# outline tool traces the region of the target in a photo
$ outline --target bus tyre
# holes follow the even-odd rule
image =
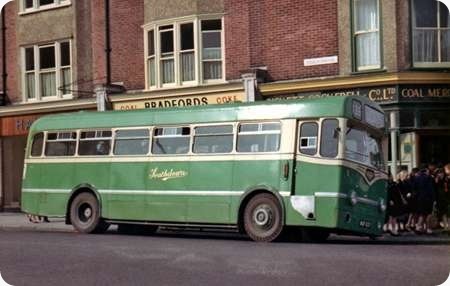
[[[78,232],[83,233],[101,233],[105,232],[109,228],[109,224],[103,221],[100,216],[100,211],[99,204],[97,198],[93,194],[85,192],[78,195],[75,198],[72,202],[70,209],[70,216],[71,222],[74,227]]]
[[[252,198],[245,207],[243,220],[244,222],[244,227],[247,234],[252,240],[260,242],[270,242],[278,238],[283,229],[282,216],[282,211],[278,201],[272,194],[263,193]]]

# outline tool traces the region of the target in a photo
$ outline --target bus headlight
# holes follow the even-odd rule
[[[358,201],[357,198],[356,192],[352,192],[350,196],[350,201],[352,206],[353,204],[353,206],[357,204]]]
[[[386,205],[383,199],[382,198],[379,202],[379,209],[381,212],[385,212],[386,210]]]

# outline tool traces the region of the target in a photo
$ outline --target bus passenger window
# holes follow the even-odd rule
[[[57,133],[48,133],[46,142],[45,155],[48,156],[71,156],[75,155],[76,143],[76,132],[59,132]]]
[[[33,137],[33,139],[31,151],[31,156],[34,157],[39,157],[42,155],[43,143],[44,138],[44,134],[42,132],[37,134]]]
[[[323,157],[333,158],[337,156],[338,152],[338,142],[339,138],[336,135],[336,131],[339,126],[339,123],[337,119],[326,119],[322,121],[321,140],[320,155]]]
[[[241,124],[239,128],[237,144],[237,152],[275,152],[279,150],[280,145],[281,127],[281,123],[250,123],[248,124]]]
[[[153,133],[152,150],[152,154],[185,154],[189,152],[190,140],[190,127],[165,127],[163,128],[155,128]]]
[[[301,153],[308,155],[315,155],[317,152],[317,146],[318,128],[318,124],[314,122],[308,122],[306,123],[302,123],[301,125],[300,132],[299,149]]]
[[[193,152],[206,154],[207,153],[230,153],[233,148],[233,125],[219,125],[217,126],[204,126],[195,128],[195,133],[193,147]]]
[[[148,153],[149,149],[149,138],[150,134],[148,129],[137,129],[133,130],[116,130],[115,134],[114,155],[144,155]]]
[[[111,146],[111,142],[112,132],[110,131],[85,131],[80,133],[80,138],[78,154],[81,156],[100,156],[109,155]]]

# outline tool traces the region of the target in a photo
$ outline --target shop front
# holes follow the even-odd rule
[[[40,115],[26,115],[24,116],[19,116],[5,117],[1,119],[0,139],[1,169],[1,180],[2,180],[0,196],[1,200],[0,209],[6,210],[15,210],[20,208],[21,183],[23,170],[24,158],[24,151],[26,146],[28,130],[34,121],[40,117]]]
[[[390,169],[396,172],[401,168],[409,170],[430,163],[440,164],[450,163],[450,74],[424,74],[422,77],[415,73],[405,75],[386,75],[382,77],[359,77],[327,80],[285,85],[269,85],[261,87],[261,91],[265,100],[296,99],[302,99],[317,98],[329,96],[364,96],[378,103],[385,110],[389,138],[388,161],[389,167],[396,163],[397,167]]]

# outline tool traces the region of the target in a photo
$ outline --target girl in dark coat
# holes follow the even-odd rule
[[[444,169],[437,172],[436,180],[437,192],[437,202],[438,216],[441,220],[439,225],[447,231],[449,229],[449,225],[447,215],[449,210],[450,198],[450,164],[447,164]]]
[[[426,232],[428,234],[432,234],[432,231],[430,227],[431,221],[431,216],[433,209],[433,205],[435,201],[436,197],[434,187],[434,182],[432,177],[427,174],[427,170],[423,169],[416,175],[413,188],[417,191],[417,212],[419,216],[416,227],[416,231],[420,233]]]

